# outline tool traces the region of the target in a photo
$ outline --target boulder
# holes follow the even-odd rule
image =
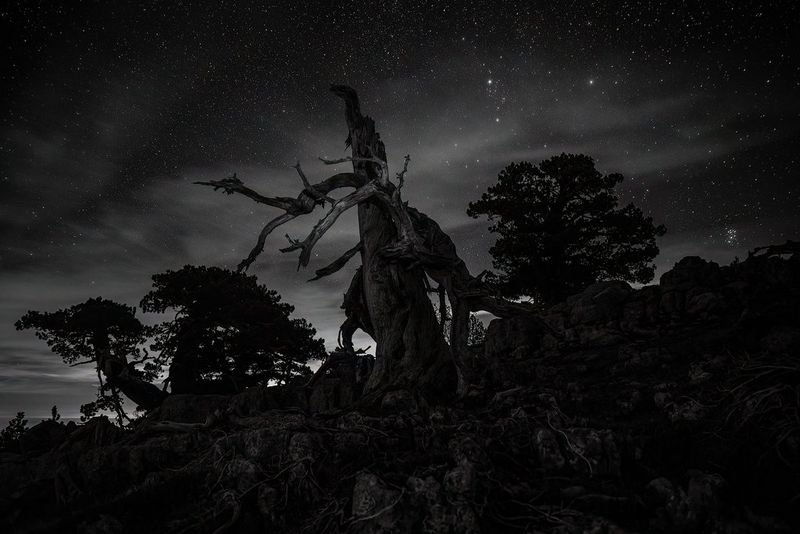
[[[561,452],[558,440],[554,432],[545,428],[539,428],[534,431],[533,438],[533,443],[536,451],[539,464],[544,471],[551,472],[555,472],[561,470],[567,462]]]
[[[381,403],[381,413],[388,415],[417,413],[419,406],[416,399],[408,390],[402,389],[387,392],[384,396]]]
[[[522,349],[532,352],[540,347],[542,337],[544,333],[540,324],[525,317],[515,317],[506,319],[496,319],[491,321],[487,330],[484,346],[484,352],[487,359],[506,356],[512,352]]]
[[[605,323],[619,319],[622,313],[623,305],[631,295],[633,291],[628,283],[621,281],[602,281],[591,285],[582,292],[568,298],[567,303],[569,307],[569,323],[575,325],[597,323]]]
[[[232,396],[225,395],[183,394],[174,394],[166,397],[154,416],[155,420],[185,423],[202,423],[217,410],[226,410]]]
[[[53,449],[62,443],[68,435],[68,430],[67,426],[54,420],[44,420],[25,431],[20,438],[19,442],[21,451],[26,454],[39,454]]]
[[[404,533],[412,531],[411,526],[416,518],[407,512],[403,502],[404,491],[390,487],[375,474],[367,472],[362,472],[357,475],[352,495],[352,511],[353,519],[349,531],[364,534],[379,534]]]
[[[714,288],[719,286],[723,281],[722,273],[718,264],[714,262],[704,260],[697,256],[689,256],[683,258],[675,264],[673,268],[662,275],[660,279],[660,285],[662,292],[677,291],[685,291],[694,287],[699,287]]]

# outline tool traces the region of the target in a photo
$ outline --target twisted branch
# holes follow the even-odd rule
[[[216,191],[221,189],[224,193],[229,194],[239,193],[257,202],[282,209],[288,212],[294,208],[295,199],[284,197],[267,197],[260,194],[246,186],[235,173],[230,177],[222,180],[214,181],[197,181],[193,184],[211,186]]]
[[[262,251],[263,251],[266,239],[273,230],[279,226],[297,217],[287,212],[273,219],[263,228],[258,237],[257,243],[250,252],[247,258],[241,261],[237,267],[237,271],[240,272],[246,271]]]
[[[326,201],[333,204],[337,201],[329,197],[328,193],[336,189],[350,187],[357,188],[359,184],[358,179],[354,173],[338,173],[317,184],[311,184],[300,166],[299,162],[293,167],[297,171],[303,183],[303,189],[296,198],[280,197],[266,197],[246,186],[235,174],[228,178],[216,181],[198,181],[194,184],[210,186],[215,190],[221,190],[227,194],[240,194],[262,204],[283,209],[285,213],[269,221],[260,232],[256,243],[246,258],[237,265],[237,272],[246,271],[263,251],[267,237],[278,227],[301,215],[311,213],[317,205],[323,205]]]
[[[311,185],[302,169],[299,161],[298,160],[295,166],[294,166],[300,177],[304,187],[304,191],[308,193],[313,198],[322,205],[327,201],[333,205],[334,199],[320,192]]]
[[[343,198],[335,201],[328,213],[316,224],[306,239],[302,241],[290,239],[290,246],[282,249],[281,252],[288,252],[301,249],[298,268],[307,266],[310,259],[311,251],[316,243],[336,221],[342,213],[374,195],[378,190],[378,186],[376,182],[372,181]]]
[[[309,279],[309,281],[314,281],[326,276],[333,274],[339,271],[354,255],[362,250],[363,244],[360,240],[356,245],[344,253],[336,260],[327,266],[317,270],[314,278]]]

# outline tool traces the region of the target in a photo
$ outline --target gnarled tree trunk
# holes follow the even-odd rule
[[[436,397],[452,392],[455,381],[455,376],[451,353],[440,328],[425,285],[425,272],[421,266],[410,268],[405,264],[393,261],[383,255],[384,250],[395,245],[401,237],[385,204],[373,199],[358,204],[359,233],[361,237],[362,281],[363,298],[371,327],[370,335],[376,340],[376,362],[365,388],[366,394],[394,389],[418,391],[427,397]],[[380,180],[381,166],[372,161],[357,161],[362,158],[375,158],[386,161],[385,148],[375,129],[373,120],[362,115],[356,93],[349,88],[337,87],[333,91],[345,101],[345,114],[348,126],[356,179],[361,185]]]
[[[427,397],[437,397],[453,391],[455,383],[455,370],[450,350],[445,340],[429,297],[424,280],[425,272],[420,266],[407,270],[405,265],[391,262],[381,256],[381,250],[396,241],[396,232],[388,218],[377,204],[367,203],[359,207],[359,223],[364,249],[362,253],[363,275],[362,287],[374,338],[376,342],[376,362],[365,388],[365,393],[398,388],[417,390]]]
[[[311,213],[317,205],[331,204],[331,208],[303,241],[292,239],[283,252],[301,249],[300,266],[308,265],[313,246],[347,209],[358,206],[360,242],[331,264],[317,271],[314,280],[338,271],[359,251],[362,263],[345,295],[344,307],[347,317],[340,331],[340,345],[346,350],[353,351],[352,336],[356,329],[362,329],[376,340],[376,363],[364,389],[368,400],[379,400],[384,392],[396,389],[406,389],[432,399],[456,392],[463,394],[474,381],[468,363],[467,339],[469,315],[471,311],[486,310],[500,316],[530,312],[531,308],[521,304],[507,302],[495,297],[479,277],[473,277],[457,253],[452,241],[433,220],[402,202],[400,193],[410,158],[406,156],[404,169],[396,174],[395,183],[390,180],[385,149],[371,118],[361,114],[358,98],[354,90],[345,86],[333,86],[330,90],[345,101],[345,115],[349,134],[346,145],[352,146],[352,157],[322,161],[329,164],[352,162],[354,172],[337,174],[312,186],[298,163],[295,167],[303,184],[303,189],[297,198],[266,197],[247,187],[235,176],[222,180],[197,183],[248,197],[256,202],[284,210],[284,214],[273,219],[264,227],[252,252],[239,266],[239,270],[247,269],[263,249],[266,237],[277,227],[300,215]],[[453,313],[450,346],[446,342],[429,297],[426,276],[436,281],[449,300]],[[328,196],[333,190],[347,187],[356,190],[338,200]]]

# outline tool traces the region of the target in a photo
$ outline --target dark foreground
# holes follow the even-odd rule
[[[661,284],[635,291],[622,282],[599,283],[543,314],[546,325],[523,318],[493,321],[473,363],[486,382],[462,401],[431,407],[405,390],[388,393],[380,408],[358,412],[340,408],[352,395],[351,370],[342,365],[310,392],[300,387],[250,390],[234,397],[175,395],[128,432],[99,417],[77,428],[50,421],[33,428],[22,442],[24,453],[0,455],[0,531],[110,533],[391,532],[701,532],[740,533],[800,531],[800,505],[800,253],[787,259],[766,254],[726,267],[688,257],[662,277]]]

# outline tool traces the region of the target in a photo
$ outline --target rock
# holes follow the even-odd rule
[[[687,492],[688,513],[687,517],[688,521],[697,524],[701,524],[710,516],[714,514],[718,511],[721,500],[720,492],[725,488],[725,480],[718,474],[693,471],[690,475]]]
[[[279,449],[283,447],[284,436],[271,427],[249,430],[241,433],[238,442],[245,457],[257,463],[266,463],[269,459],[270,452]]]
[[[306,392],[304,387],[289,384],[278,386],[257,386],[251,387],[229,398],[227,406],[228,410],[240,417],[257,415],[272,409],[295,407],[303,410],[308,409],[306,397]]]
[[[693,287],[702,287],[711,288],[718,287],[723,280],[719,265],[717,263],[704,260],[697,256],[687,256],[678,261],[672,269],[666,272],[661,276],[659,284],[662,292],[681,290],[685,291]]]
[[[659,304],[661,299],[661,290],[659,286],[646,286],[633,293],[624,304],[619,322],[621,330],[637,333],[645,330],[647,327],[656,323],[658,319]]]
[[[668,532],[679,531],[679,532],[722,531],[717,528],[708,528],[716,524],[721,501],[720,493],[726,484],[720,475],[704,473],[699,471],[690,471],[687,491],[675,486],[672,482],[665,478],[654,479],[646,486],[644,494],[646,505],[656,512],[656,516],[652,522],[653,530]],[[742,531],[738,529],[730,532]]]
[[[760,344],[763,348],[771,353],[778,354],[782,354],[792,352],[796,352],[800,345],[800,328],[793,326],[776,326],[769,330],[769,332],[760,340]]]
[[[340,409],[352,405],[358,397],[355,362],[352,358],[348,360],[339,360],[327,373],[314,383],[309,400],[309,409],[316,413]]]
[[[80,525],[79,531],[86,534],[121,534],[125,531],[121,522],[112,516],[106,514],[102,514],[96,520],[87,521]]]
[[[68,434],[68,428],[63,424],[53,420],[44,420],[28,429],[20,438],[19,442],[21,450],[26,454],[39,454],[51,450],[61,444],[66,438]]]
[[[635,291],[618,284],[600,284],[542,312],[549,329],[541,333],[538,321],[520,318],[496,320],[478,374],[486,377],[478,395],[429,407],[412,390],[388,393],[380,409],[318,413],[318,409],[335,405],[325,394],[309,413],[304,388],[252,388],[234,396],[174,396],[134,428],[123,431],[102,417],[78,426],[47,453],[0,455],[0,531],[49,532],[65,510],[76,515],[66,530],[114,532],[119,521],[125,532],[214,531],[230,516],[232,495],[242,498],[242,515],[230,532],[487,532],[588,532],[721,533],[792,532],[786,525],[797,524],[796,501],[800,444],[794,425],[795,353],[800,342],[799,292],[800,254],[796,261],[761,261],[721,268],[703,261],[685,260],[664,284]],[[213,426],[149,425],[148,421],[202,422],[218,409],[225,412]],[[695,466],[714,466],[720,474],[685,470]],[[769,411],[734,415],[725,425],[725,415],[755,408]],[[209,511],[216,513],[209,525],[194,524]],[[659,305],[672,305],[675,316],[663,316]]]
[[[0,499],[9,497],[18,488],[22,487],[35,479],[35,475],[29,462],[25,456],[21,454],[0,452],[0,478],[3,482],[0,486]]]
[[[267,484],[261,484],[258,489],[256,504],[257,508],[268,531],[272,529],[277,529],[283,525],[284,521],[280,512],[280,495],[277,489]]]
[[[711,311],[718,303],[718,297],[709,291],[719,287],[723,281],[723,277],[719,265],[713,262],[708,262],[698,257],[693,256],[684,258],[677,263],[673,269],[663,274],[660,280],[661,299],[660,304],[660,311],[674,320],[679,319],[683,314],[688,313],[696,315]]]
[[[700,384],[709,381],[713,375],[710,373],[704,370],[702,363],[698,362],[694,362],[690,364],[688,375],[689,379],[692,384]]]
[[[412,476],[408,478],[406,485],[409,495],[409,499],[422,519],[422,532],[449,532],[453,523],[452,513],[448,504],[444,499],[441,486],[433,477],[429,476],[424,479]]]
[[[466,462],[482,465],[488,463],[488,457],[480,445],[470,436],[460,436],[449,441],[448,446],[451,456],[456,463],[460,464]]]
[[[405,508],[402,503],[403,495],[400,490],[388,487],[377,475],[367,472],[362,472],[357,475],[352,495],[352,510],[353,520],[350,531],[367,534],[382,534],[411,532],[411,525],[414,518],[404,512]]]
[[[642,398],[640,391],[636,390],[628,392],[617,398],[616,403],[621,413],[625,415],[631,415],[639,408]]]
[[[586,494],[588,492],[584,486],[568,486],[568,487],[561,489],[560,493],[562,497],[566,499],[571,500],[575,499]]]
[[[507,357],[512,351],[523,350],[531,353],[540,347],[544,332],[539,324],[524,317],[515,317],[506,319],[496,319],[491,321],[487,330],[484,346],[485,358],[490,362],[494,359]]]
[[[592,326],[580,325],[570,330],[572,334],[571,341],[585,348],[592,347],[603,347],[615,345],[625,341],[626,337],[620,330],[606,326]]]
[[[546,471],[559,471],[566,465],[566,461],[563,456],[557,439],[555,433],[550,430],[543,428],[534,430],[533,441],[540,467]]]
[[[591,475],[602,475],[616,477],[621,476],[621,457],[613,432],[609,430],[600,430],[588,428],[570,428],[565,431],[566,439],[568,439],[567,447],[565,448],[569,464],[577,471],[584,471]]]
[[[660,408],[664,408],[671,403],[672,399],[672,395],[665,391],[657,391],[653,396],[653,401],[656,407]]]
[[[496,319],[491,322],[487,330],[482,361],[486,362],[486,371],[485,376],[486,382],[493,387],[502,388],[517,383],[535,380],[536,361],[542,356],[539,352],[546,333],[540,322],[524,317],[515,317],[506,319]]]
[[[262,479],[261,471],[257,465],[247,459],[241,458],[232,458],[232,459],[220,461],[220,481],[222,487],[231,488],[235,488],[240,494],[252,488]]]
[[[711,317],[713,313],[719,310],[722,306],[723,300],[720,296],[713,292],[708,291],[689,297],[686,303],[686,313],[690,316],[699,316],[705,318]]]
[[[384,396],[381,403],[381,409],[382,413],[387,414],[416,413],[419,407],[417,402],[413,395],[406,389],[387,392]]]
[[[647,485],[644,492],[645,503],[654,508],[669,506],[677,500],[678,496],[676,489],[670,480],[662,477],[651,480]]]
[[[575,325],[593,323],[605,323],[619,319],[625,302],[630,296],[633,290],[627,282],[617,281],[603,281],[591,285],[582,292],[567,299],[567,303],[570,308],[569,315],[569,323]]]
[[[322,439],[320,435],[316,433],[304,432],[297,432],[292,435],[288,447],[289,456],[294,462],[305,460],[314,461],[324,454],[324,449]]]
[[[670,419],[673,423],[680,422],[695,422],[700,420],[708,413],[708,408],[697,401],[693,399],[687,399],[681,402],[674,402],[670,403],[666,406],[668,415]]]
[[[184,423],[204,423],[209,416],[213,414],[216,410],[225,410],[232,396],[224,395],[175,394],[167,396],[163,401],[157,412],[156,420]]]
[[[475,466],[472,462],[466,461],[462,461],[455,467],[451,469],[445,474],[443,483],[445,491],[454,499],[469,499],[474,494],[477,483],[477,475]]]
[[[413,500],[419,504],[426,506],[433,506],[441,503],[441,486],[431,475],[423,479],[413,476],[408,478],[406,485]]]

